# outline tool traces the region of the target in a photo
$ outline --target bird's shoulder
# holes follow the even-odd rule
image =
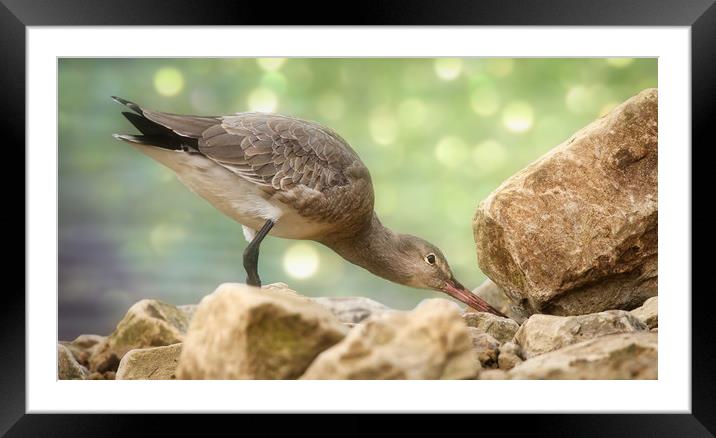
[[[278,190],[288,190],[299,184],[318,191],[324,191],[329,188],[347,186],[354,178],[369,178],[367,170],[351,146],[335,131],[316,122],[275,114],[248,112],[219,117],[219,122],[205,130],[198,142],[199,152],[251,182]]]

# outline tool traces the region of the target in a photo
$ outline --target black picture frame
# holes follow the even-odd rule
[[[1,173],[4,196],[21,196],[19,187],[27,162],[21,167],[19,145],[25,144],[25,38],[27,26],[206,25],[310,24],[315,25],[432,25],[687,26],[691,28],[692,96],[692,145],[706,146],[714,144],[709,129],[713,122],[712,110],[716,87],[716,7],[713,0],[674,1],[670,0],[582,0],[524,1],[504,0],[474,1],[467,0],[415,1],[396,4],[367,2],[339,8],[332,4],[296,2],[272,2],[161,0],[90,1],[86,0],[0,0],[0,88],[3,98],[0,106],[3,146],[14,162]],[[692,414],[547,414],[527,414],[506,420],[493,414],[478,418],[479,424],[524,421],[529,429],[511,426],[512,431],[555,436],[712,436],[716,428],[716,379],[712,370],[716,359],[710,336],[708,294],[692,294]],[[5,287],[0,311],[0,436],[44,436],[124,435],[139,431],[147,432],[147,415],[45,415],[25,413],[25,287]],[[282,427],[288,430],[315,430],[315,420],[300,420],[294,415],[289,422],[271,422],[272,432],[278,433]],[[1,215],[3,230],[19,239],[19,233],[7,232],[20,226],[19,204],[26,202],[23,189],[22,200],[11,204],[18,213]],[[340,415],[334,418],[341,422],[343,431],[366,431],[364,420],[348,419]],[[15,253],[4,262],[5,272],[20,271],[20,257]],[[169,426],[183,428],[188,419],[152,416]],[[424,416],[414,416],[405,422],[418,426],[431,420]],[[459,419],[444,419],[447,424],[469,426]],[[237,428],[236,420],[223,416],[220,421]],[[201,420],[213,423],[210,430],[220,428],[216,418]],[[480,425],[462,431],[480,432]],[[635,394],[635,411],[639,410],[639,396]],[[316,11],[328,11],[331,15],[321,15]],[[23,230],[26,218],[23,212]]]

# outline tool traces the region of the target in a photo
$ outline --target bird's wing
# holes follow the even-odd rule
[[[297,185],[303,185],[319,191],[334,187],[348,185],[349,172],[357,166],[364,167],[358,156],[340,136],[331,130],[315,123],[274,114],[256,113],[240,113],[235,115],[220,117],[221,122],[205,130],[198,142],[199,151],[212,160],[242,177],[256,184],[278,190],[287,190]]]

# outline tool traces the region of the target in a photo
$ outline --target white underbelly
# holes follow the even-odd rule
[[[168,150],[149,146],[133,145],[137,149],[158,161],[174,171],[180,181],[193,192],[203,198],[216,208],[226,215],[247,227],[256,230],[260,229],[269,218],[276,223],[269,234],[279,237],[291,239],[309,239],[317,237],[327,228],[326,224],[312,222],[298,215],[293,209],[274,199],[268,199],[266,193],[253,184],[214,162],[198,154],[190,154],[185,152]]]

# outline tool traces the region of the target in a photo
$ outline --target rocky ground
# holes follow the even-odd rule
[[[473,223],[479,266],[491,278],[474,291],[510,318],[484,313],[464,310],[450,299],[427,299],[410,311],[397,311],[363,297],[304,297],[280,282],[260,289],[240,284],[224,283],[197,305],[175,306],[147,298],[133,305],[109,336],[86,335],[58,344],[58,378],[63,379],[656,379],[658,350],[657,267],[657,91],[650,88],[633,97],[503,183],[477,209]]]

